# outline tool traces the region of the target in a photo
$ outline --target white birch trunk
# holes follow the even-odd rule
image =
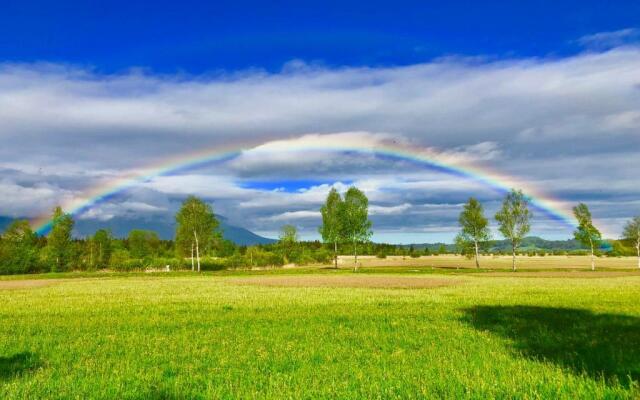
[[[516,256],[515,245],[512,245],[512,271],[516,272]]]
[[[194,244],[192,241],[191,252],[191,257],[192,273],[195,269],[194,264]]]
[[[337,269],[338,267],[338,260],[337,245],[337,241],[334,241],[334,268]]]
[[[358,266],[357,261],[357,243],[358,242],[354,241],[354,271],[357,271]]]
[[[476,268],[479,269],[479,249],[478,242],[476,241],[474,241],[475,247],[475,258]]]
[[[640,270],[640,228],[637,233],[637,238],[636,247],[638,259],[638,267]]]
[[[197,267],[197,271],[200,272],[201,270],[200,263],[199,248],[199,244],[197,235],[195,230],[194,229],[194,234],[196,249]]]
[[[591,270],[594,271],[595,271],[595,266],[593,242],[590,236],[591,259]]]

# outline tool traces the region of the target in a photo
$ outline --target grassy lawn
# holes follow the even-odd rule
[[[129,398],[134,399],[213,398],[481,398],[637,398],[640,394],[640,276],[586,275],[552,276],[449,273],[411,265],[413,272],[404,268],[366,268],[364,273],[312,269],[267,271],[250,273],[180,274],[83,275],[77,279],[23,280],[0,281],[0,398]]]

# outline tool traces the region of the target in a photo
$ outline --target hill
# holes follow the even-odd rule
[[[548,240],[535,236],[525,237],[519,249],[520,251],[537,250],[577,250],[583,248],[575,239],[559,240]],[[419,250],[423,250],[426,248],[433,252],[438,250],[442,246],[444,246],[448,252],[455,252],[456,248],[454,244],[451,244],[438,242],[436,243],[421,243],[405,245],[405,247],[413,246],[414,249]],[[489,242],[489,251],[501,251],[510,250],[511,246],[510,242],[507,240],[493,240]]]
[[[118,217],[105,221],[85,219],[76,220],[74,231],[75,237],[84,237],[92,235],[99,229],[109,229],[115,237],[123,238],[127,236],[131,229],[139,229],[152,230],[158,233],[160,239],[173,239],[175,230],[175,221],[167,219],[119,218]],[[228,223],[226,217],[217,215],[224,238],[233,242],[239,245],[248,245],[267,244],[276,242],[276,240],[260,236],[244,228],[232,225]],[[0,216],[0,233],[15,219],[5,216]]]

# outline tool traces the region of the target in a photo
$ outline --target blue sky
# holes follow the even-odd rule
[[[314,2],[286,1],[262,2],[243,1],[223,2],[198,1],[30,1],[5,0],[0,15],[0,54],[5,61],[27,62],[42,61],[88,65],[108,74],[137,66],[161,73],[185,72],[199,74],[219,70],[230,71],[257,67],[276,71],[291,59],[298,59],[333,66],[377,66],[414,64],[449,55],[496,57],[564,56],[582,50],[576,39],[587,35],[637,26],[640,15],[640,4],[636,1],[450,1],[371,1],[363,2],[341,1]]]
[[[133,1],[31,2],[4,0],[0,20],[0,216],[35,218],[58,204],[82,203],[90,188],[204,148],[231,147],[243,151],[237,156],[158,177],[111,197],[77,218],[105,221],[114,218],[170,218],[188,193],[203,197],[230,222],[273,237],[284,223],[296,224],[305,238],[316,238],[320,204],[332,186],[344,191],[351,183],[363,188],[370,198],[376,240],[394,242],[450,241],[456,233],[459,209],[471,194],[481,199],[490,216],[499,206],[502,193],[481,183],[402,160],[378,156],[316,151],[282,153],[303,143],[325,144],[348,142],[364,147],[396,142],[499,173],[536,188],[567,206],[584,200],[607,236],[616,237],[627,219],[640,213],[640,189],[636,172],[640,151],[640,7],[639,1],[524,2],[324,2],[322,6],[295,2],[137,2]],[[568,238],[572,230],[537,211],[533,233],[551,238]]]

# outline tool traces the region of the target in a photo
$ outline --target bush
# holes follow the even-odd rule
[[[376,254],[376,256],[377,258],[382,259],[386,259],[387,257],[386,253],[382,251],[381,251]]]
[[[329,263],[333,261],[333,253],[329,251],[326,249],[320,248],[322,249],[319,249],[313,253],[315,260],[318,263],[325,264]]]
[[[316,259],[308,252],[304,251],[297,255],[296,259],[291,261],[293,261],[296,265],[307,265],[316,263]]]

